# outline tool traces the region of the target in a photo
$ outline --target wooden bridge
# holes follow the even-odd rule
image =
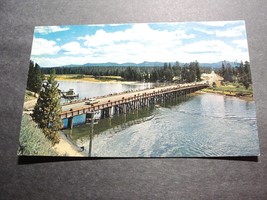
[[[191,93],[204,88],[208,87],[208,85],[203,83],[195,83],[193,84],[180,84],[173,86],[169,86],[161,87],[139,91],[129,92],[118,94],[106,96],[98,99],[98,103],[91,105],[86,105],[85,100],[81,100],[78,102],[67,105],[63,105],[62,108],[61,119],[69,119],[72,128],[72,118],[76,116],[98,112],[100,112],[100,118],[109,117],[115,114],[126,113],[132,110],[151,105],[156,104],[169,99],[174,98]]]

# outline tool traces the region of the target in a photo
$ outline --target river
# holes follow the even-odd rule
[[[111,119],[101,119],[99,123],[94,125],[93,134],[90,134],[92,128],[88,125],[83,125],[74,128],[71,132],[68,130],[63,130],[80,146],[84,146],[86,153],[91,152],[91,156],[102,157],[188,157],[231,156],[257,156],[259,153],[259,145],[256,120],[255,101],[246,101],[235,97],[231,97],[215,94],[204,93],[176,99],[163,103],[158,107],[153,106],[124,115],[116,116]],[[82,82],[82,86],[75,83],[67,82],[61,82],[60,86],[66,88],[70,86],[79,93],[79,91],[88,91],[86,96],[94,96],[103,95],[108,93],[136,89],[141,89],[152,86],[149,84],[124,85],[119,83],[95,83],[89,87],[86,83]]]
[[[140,90],[153,87],[155,85],[152,83],[126,83],[114,82],[110,83],[100,82],[101,83],[97,82],[75,81],[58,81],[60,90],[63,91],[69,91],[67,90],[72,89],[76,92],[75,93],[79,94],[79,98],[81,99],[94,97],[101,96],[109,94],[122,92],[132,90]]]

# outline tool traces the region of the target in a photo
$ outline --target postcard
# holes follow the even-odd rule
[[[109,24],[56,26],[36,26],[34,32],[23,111],[20,133],[18,155],[25,156],[118,157],[215,157],[238,156],[259,156],[259,148],[255,103],[253,97],[251,71],[248,50],[245,22],[241,21],[218,21],[200,22]]]

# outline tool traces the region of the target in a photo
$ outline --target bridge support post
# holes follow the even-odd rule
[[[92,113],[91,118],[92,119],[91,122],[90,126],[91,128],[89,136],[89,147],[88,156],[91,157],[92,151],[92,142],[93,138],[94,124],[94,113]]]
[[[71,118],[68,118],[68,128],[72,129],[73,127],[73,117],[69,117]]]
[[[109,117],[112,117],[112,107],[108,108],[109,110],[109,115],[108,113]]]
[[[127,110],[127,105],[125,104],[123,104],[123,113],[126,114]]]

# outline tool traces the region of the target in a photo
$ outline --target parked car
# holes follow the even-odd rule
[[[85,101],[85,104],[88,105],[93,105],[99,102],[100,101],[94,98],[90,98],[89,100]]]

